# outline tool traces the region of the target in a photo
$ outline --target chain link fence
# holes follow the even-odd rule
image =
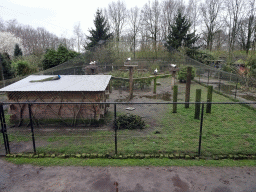
[[[163,154],[173,154],[177,153],[181,156],[187,155],[211,157],[214,155],[255,155],[256,147],[256,131],[255,110],[246,108],[243,103],[212,103],[212,113],[202,112],[202,102],[201,105],[201,116],[199,120],[194,118],[195,110],[195,103],[191,103],[188,109],[183,108],[185,103],[175,103],[178,105],[177,113],[172,113],[173,103],[69,103],[35,103],[31,102],[22,104],[26,105],[23,110],[29,114],[24,119],[24,123],[19,126],[11,121],[11,115],[6,111],[4,111],[5,122],[6,128],[2,127],[2,132],[8,136],[9,146],[10,153],[25,153],[66,154],[95,154],[105,156],[107,155],[112,156],[116,154],[129,156],[131,157],[137,154],[149,155],[154,157]],[[109,107],[107,114],[99,120],[83,119],[75,124],[71,123],[74,119],[65,119],[66,123],[62,124],[59,116],[43,117],[43,125],[36,117],[36,108],[50,106],[53,108],[61,104],[65,110],[66,105],[82,106],[86,108],[90,105],[108,105]],[[135,120],[130,120],[126,126],[130,129],[122,129],[119,122],[125,120],[119,119],[121,115],[129,117],[135,116],[141,118],[145,125],[140,129],[140,124],[136,124]],[[1,138],[1,151],[4,151],[3,139],[5,136]],[[31,118],[30,120],[29,105],[31,108]],[[12,104],[7,104],[9,109]],[[2,126],[4,122],[2,118]]]

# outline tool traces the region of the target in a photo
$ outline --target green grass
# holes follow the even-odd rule
[[[108,167],[137,166],[155,166],[159,167],[164,166],[200,166],[223,167],[233,167],[252,166],[256,166],[256,160],[231,160],[227,159],[223,160],[181,160],[177,159],[173,160],[167,159],[121,159],[123,160],[115,159],[82,159],[70,158],[66,159],[52,158],[39,158],[35,159],[25,158],[6,158],[6,161],[17,164],[30,164],[38,166],[100,166],[105,167],[110,166]]]
[[[149,119],[144,130],[120,130],[117,134],[117,145],[119,154],[128,154],[143,153],[147,154],[158,153],[170,153],[197,154],[198,150],[198,142],[199,136],[200,120],[194,119],[194,113],[195,109],[193,104],[186,110],[183,104],[178,106],[177,113],[172,114],[172,104],[164,108],[161,113],[155,114],[153,112]],[[256,111],[239,104],[220,105],[214,104],[212,107],[212,114],[204,114],[203,130],[202,135],[202,149],[201,154],[205,156],[211,156],[217,154],[240,154],[251,155],[256,153],[256,123],[255,119]],[[114,131],[93,130],[85,132],[49,132],[47,133],[38,131],[35,127],[36,145],[38,153],[89,153],[114,154],[115,150],[114,141]],[[195,89],[202,89],[202,101],[206,101],[207,89],[200,85],[193,83],[191,89],[191,102],[195,102]],[[213,92],[213,102],[231,102],[228,98]],[[11,139],[12,142],[24,141],[31,142],[31,137],[12,136]],[[179,96],[183,95],[182,90],[179,90]],[[161,134],[155,134],[156,129]]]

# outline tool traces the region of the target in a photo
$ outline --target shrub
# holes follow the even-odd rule
[[[180,69],[178,73],[178,80],[181,82],[186,82],[187,76],[187,66],[185,67],[180,68]],[[196,68],[192,67],[192,75],[191,80],[193,80],[195,76],[195,69]]]
[[[143,129],[145,127],[145,123],[140,116],[136,115],[128,114],[124,114],[126,115],[119,115],[117,119],[116,120],[117,129],[130,129],[128,130],[137,129]]]

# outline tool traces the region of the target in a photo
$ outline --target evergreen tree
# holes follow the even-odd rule
[[[1,76],[1,81],[2,79],[2,74],[4,75],[4,79],[9,79],[13,78],[14,74],[14,71],[11,66],[11,60],[9,54],[5,52],[6,53],[1,54],[0,52],[0,59],[1,69],[0,73],[2,73]]]
[[[198,38],[195,34],[195,32],[191,33],[188,33],[189,30],[192,24],[191,23],[186,17],[182,15],[181,10],[178,10],[178,14],[175,19],[175,22],[172,26],[171,24],[171,29],[167,38],[167,42],[166,46],[169,50],[173,49],[177,49],[182,46],[190,48],[193,48],[194,43],[196,42]]]
[[[90,42],[85,46],[85,49],[89,50],[98,44],[100,40],[107,40],[111,38],[112,36],[112,35],[109,31],[109,27],[107,21],[103,15],[102,16],[102,11],[98,9],[96,13],[95,20],[94,19],[94,24],[96,29],[93,29],[89,30],[90,36],[87,36]]]
[[[16,45],[15,43],[14,56],[15,57],[22,56],[22,51],[17,43]]]
[[[73,51],[69,51],[64,45],[60,45],[57,50],[57,51],[53,49],[48,49],[45,54],[42,62],[43,64],[43,69],[45,70],[49,68],[54,67],[67,61],[77,56],[79,54]]]

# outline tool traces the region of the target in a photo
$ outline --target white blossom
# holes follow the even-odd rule
[[[22,43],[22,39],[18,37],[17,37],[11,33],[7,32],[0,32],[0,53],[2,53],[7,52],[10,56],[14,56],[14,51],[16,43],[17,45],[18,43],[19,47],[22,51],[23,53],[24,49]]]

